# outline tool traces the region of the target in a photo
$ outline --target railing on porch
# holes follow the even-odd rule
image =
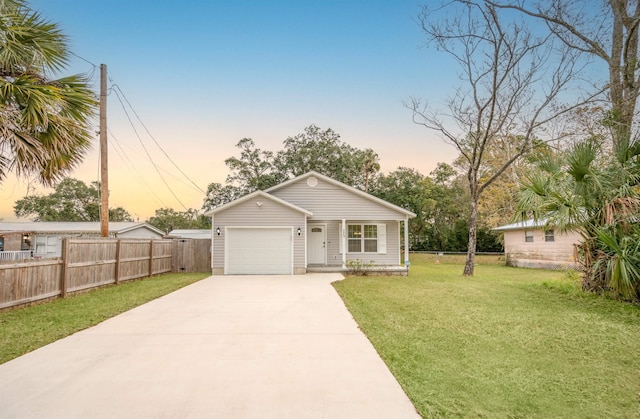
[[[29,259],[31,256],[31,252],[28,250],[24,251],[0,251],[0,260],[18,260]]]

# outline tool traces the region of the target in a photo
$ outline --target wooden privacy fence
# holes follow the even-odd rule
[[[100,239],[68,239],[63,239],[62,258],[20,261],[0,264],[0,309],[58,296],[63,297],[70,293],[110,284],[117,284],[121,282],[168,272],[208,272],[210,268],[210,240],[181,240],[123,239],[108,238]]]
[[[211,239],[173,239],[173,272],[211,272]]]

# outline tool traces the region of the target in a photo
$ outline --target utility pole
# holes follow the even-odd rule
[[[108,184],[108,158],[107,135],[107,122],[106,118],[107,106],[107,69],[105,64],[100,64],[100,101],[99,122],[100,144],[101,181],[101,209],[100,213],[101,223],[101,237],[109,237],[109,208],[108,197],[109,193]]]

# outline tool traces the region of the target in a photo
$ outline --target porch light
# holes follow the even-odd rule
[[[299,226],[297,229],[297,235],[300,236],[301,236],[301,229]]]
[[[217,236],[220,236],[221,234],[221,230],[219,226],[218,228],[217,226],[216,231]]]

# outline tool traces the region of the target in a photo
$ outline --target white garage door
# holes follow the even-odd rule
[[[230,228],[226,230],[225,262],[225,274],[292,274],[292,231],[290,227],[286,228]]]

